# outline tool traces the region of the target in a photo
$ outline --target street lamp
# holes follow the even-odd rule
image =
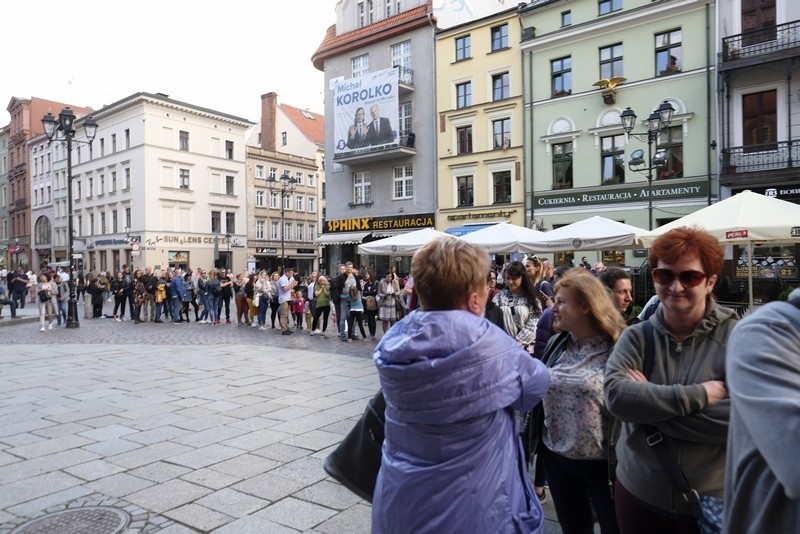
[[[663,130],[672,123],[673,115],[675,110],[671,104],[666,100],[661,103],[658,109],[653,111],[648,118],[648,131],[644,133],[632,133],[631,131],[635,125],[636,115],[629,106],[619,115],[626,135],[646,141],[648,145],[648,159],[644,160],[644,150],[638,149],[632,152],[628,167],[635,172],[647,172],[648,188],[648,198],[649,230],[653,230],[653,209],[652,192],[653,170],[662,167],[667,164],[669,152],[665,149],[659,150],[653,156],[653,144],[656,143]]]
[[[44,131],[50,142],[58,141],[65,145],[67,157],[67,188],[68,218],[68,243],[69,279],[68,283],[69,293],[66,328],[79,328],[79,324],[77,308],[77,301],[75,280],[76,274],[73,268],[73,250],[74,246],[73,223],[74,212],[72,193],[72,161],[71,152],[73,142],[91,144],[97,132],[97,123],[91,115],[82,120],[87,141],[74,140],[75,131],[73,127],[76,117],[74,112],[67,106],[59,114],[57,119],[49,111],[41,120]],[[56,133],[60,131],[61,137]]]
[[[233,271],[232,270],[232,259],[230,253],[230,244],[231,234],[227,232],[225,236],[227,245],[226,266],[229,272]]]
[[[284,207],[284,199],[291,197],[297,186],[297,181],[286,172],[278,179],[271,175],[267,180],[268,187],[270,192],[280,192],[281,197],[280,208],[280,224],[281,246],[281,265],[279,271],[282,272],[285,267],[285,246]]]

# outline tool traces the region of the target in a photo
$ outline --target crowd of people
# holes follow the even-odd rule
[[[657,298],[646,316],[635,314],[629,273],[600,264],[558,268],[536,257],[493,269],[484,250],[447,236],[424,245],[412,259],[413,289],[419,308],[389,331],[373,353],[386,402],[384,452],[373,499],[373,532],[543,532],[542,508],[548,489],[563,533],[592,533],[597,522],[602,533],[799,532],[800,526],[800,472],[790,455],[800,436],[800,289],[791,294],[789,303],[770,303],[738,323],[736,312],[717,304],[712,291],[723,264],[723,249],[714,237],[699,229],[681,228],[666,233],[654,242],[648,256]]]

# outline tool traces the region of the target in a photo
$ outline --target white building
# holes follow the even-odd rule
[[[245,131],[254,124],[238,117],[173,100],[163,94],[136,93],[93,113],[99,129],[92,145],[77,144],[73,150],[73,178],[74,224],[77,241],[76,250],[85,249],[84,266],[92,270],[115,270],[131,262],[136,268],[155,267],[210,268],[219,264],[238,272],[246,268],[246,212]],[[77,140],[84,133],[80,119],[75,126]]]

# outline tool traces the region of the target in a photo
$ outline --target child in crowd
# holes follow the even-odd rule
[[[296,296],[294,300],[292,305],[292,309],[294,316],[296,328],[298,330],[303,330],[303,318],[305,311],[306,300],[305,295],[303,290],[296,291]]]
[[[305,318],[306,328],[310,331],[312,330],[313,318],[313,314],[311,304],[311,300],[307,298],[304,305],[304,314]]]

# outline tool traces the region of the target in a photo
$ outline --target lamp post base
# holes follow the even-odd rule
[[[78,318],[77,301],[70,298],[68,302],[67,316],[66,323],[66,328],[79,328],[80,324]]]

